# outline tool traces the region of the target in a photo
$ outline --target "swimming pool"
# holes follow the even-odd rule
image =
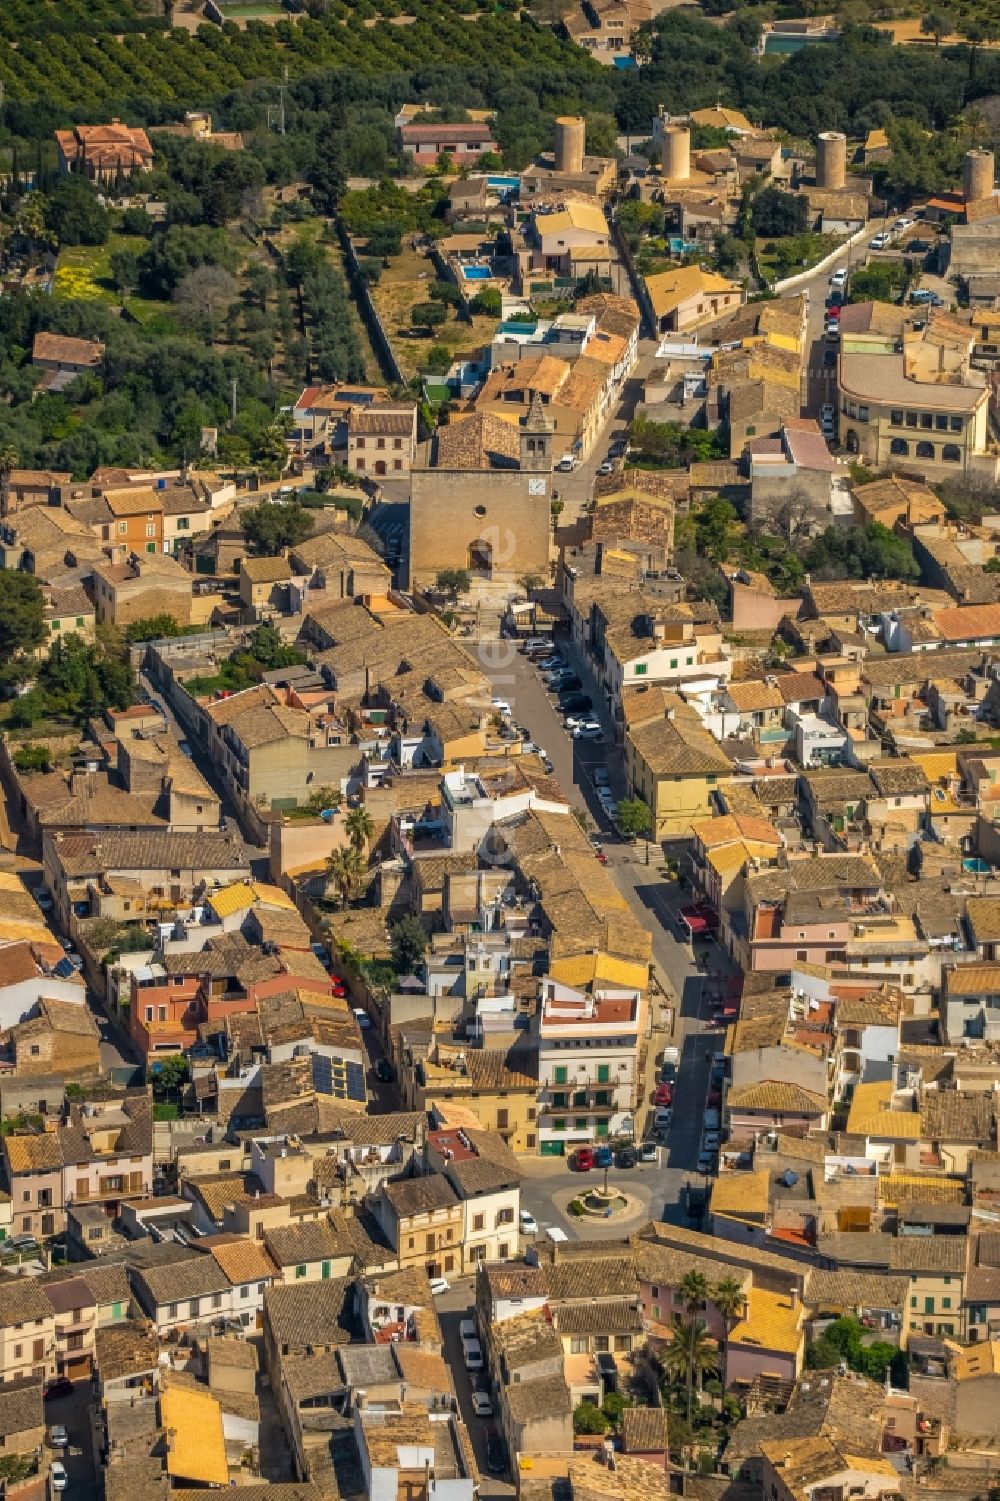
[[[676,255],[695,252],[699,247],[696,242],[689,242],[679,237],[670,237],[669,241],[669,245],[671,253]]]
[[[476,266],[463,266],[462,271],[463,276],[466,280],[473,281],[483,281],[491,279],[492,273],[488,267]]]
[[[513,320],[504,320],[499,326],[498,332],[512,334],[519,334],[527,336],[533,334],[537,326],[534,322]]]
[[[486,177],[488,187],[499,190],[520,191],[521,181],[520,176],[510,175],[491,175]]]

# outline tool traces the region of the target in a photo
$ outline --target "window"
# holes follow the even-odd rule
[[[553,1130],[563,1132],[566,1130],[566,1117],[558,1117],[553,1120]]]
[[[807,950],[799,950],[796,954],[796,960],[799,962],[805,962],[807,959]]]
[[[484,1230],[484,1214],[481,1213],[474,1216],[473,1221],[473,1231],[480,1232]]]
[[[918,458],[933,459],[935,455],[934,445],[926,441],[919,441],[916,446],[916,455]]]
[[[588,1123],[587,1118],[574,1118],[574,1129],[581,1130],[587,1129]]]
[[[61,621],[57,619],[53,619],[51,623],[51,629],[53,632],[61,630]]]
[[[534,1149],[536,1145],[536,1138],[535,1134],[528,1134],[526,1137],[526,1144],[529,1149]]]
[[[558,1108],[565,1108],[567,1104],[567,1094],[564,1092],[557,1092],[553,1094],[553,1105]]]
[[[393,467],[394,471],[401,471],[403,466],[402,461],[398,459],[393,459]]]
[[[935,428],[939,431],[947,431],[948,427],[948,418],[946,414],[935,414]]]
[[[899,438],[893,438],[890,442],[890,454],[900,456],[904,456],[909,454],[909,444],[906,440]]]
[[[594,1350],[599,1353],[604,1352],[608,1352],[610,1348],[610,1341],[608,1336],[598,1335],[594,1337]]]
[[[951,1297],[942,1297],[942,1309],[951,1309]]]
[[[358,450],[364,449],[365,445],[365,440],[362,436],[356,439],[356,446]]]
[[[498,1130],[508,1129],[509,1125],[509,1113],[507,1109],[498,1109],[497,1114],[497,1126]]]
[[[961,462],[961,451],[958,445],[952,444],[944,444],[941,453],[942,460],[948,462]]]
[[[77,616],[75,623],[77,627],[83,627],[85,623],[84,616]]]
[[[595,1094],[595,1104],[602,1107],[608,1107],[610,1104],[610,1091],[606,1090],[598,1090]]]
[[[306,1277],[307,1269],[304,1264],[296,1265],[296,1272],[295,1270],[296,1279],[302,1279]]]
[[[637,663],[634,667],[634,676],[644,676],[647,672],[647,664],[643,663]]]
[[[586,1106],[587,1100],[586,1091],[578,1091],[573,1094],[573,1106],[578,1108]]]
[[[127,534],[128,527],[127,522],[119,522],[119,534],[123,535]]]
[[[869,409],[867,405],[861,404],[858,410],[858,419],[862,421],[869,421]]]
[[[393,449],[398,450],[402,448],[402,440],[396,437],[393,441]]]
[[[155,524],[146,524],[145,531],[145,535],[148,537],[155,537],[156,533]]]
[[[905,415],[905,424],[907,427],[914,428],[918,426],[918,417],[917,412],[907,411]]]
[[[588,1339],[584,1336],[573,1336],[571,1339],[570,1350],[571,1354],[579,1354],[588,1352]]]
[[[607,1083],[610,1079],[610,1065],[606,1064],[601,1064],[597,1066],[597,1079],[598,1083]]]
[[[890,412],[890,424],[894,426],[902,426],[904,422],[904,412],[900,409],[895,409]]]
[[[959,433],[963,430],[963,420],[961,416],[951,416],[949,425],[952,432]]]
[[[929,413],[920,413],[920,425],[922,429],[929,430],[933,428],[933,414]]]
[[[222,1293],[216,1293],[212,1295],[212,1308],[215,1310],[222,1308]]]
[[[155,541],[153,542],[148,542],[145,547],[145,552],[148,554],[155,554],[157,550]]]

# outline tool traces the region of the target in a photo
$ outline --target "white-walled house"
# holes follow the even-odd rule
[[[560,1155],[577,1144],[594,1142],[629,1128],[636,1105],[636,1058],[641,1025],[641,1000],[639,991],[608,989],[592,995],[547,978],[542,983],[542,1000],[536,1020],[538,1032],[538,1080],[539,1140],[541,1155]]]

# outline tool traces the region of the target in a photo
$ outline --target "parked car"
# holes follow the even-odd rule
[[[720,1133],[716,1131],[708,1131],[704,1134],[702,1143],[703,1149],[710,1152],[714,1152],[719,1149],[721,1140]]]
[[[834,271],[829,278],[829,286],[836,288],[842,288],[846,286],[848,275],[846,268],[841,267]]]
[[[658,1084],[655,1093],[655,1106],[672,1106],[674,1093],[673,1084],[668,1082]]]
[[[570,691],[565,698],[560,697],[559,707],[562,712],[581,713],[591,710],[593,706],[591,698],[587,695],[578,691]]]
[[[509,715],[511,711],[509,703],[501,697],[491,697],[492,708],[497,712],[503,715]]]
[[[838,319],[842,316],[843,308],[842,303],[832,301],[827,310],[827,319]]]
[[[431,1278],[429,1284],[433,1296],[437,1296],[446,1293],[450,1290],[450,1284],[444,1277]]]
[[[675,1082],[677,1073],[677,1065],[672,1059],[665,1059],[661,1066],[659,1076],[659,1082],[663,1084],[672,1084]]]
[[[823,365],[829,367],[835,366],[837,359],[837,351],[831,347],[824,350],[823,361]]]
[[[487,1418],[493,1415],[493,1406],[489,1394],[478,1390],[471,1393],[471,1397],[473,1410],[476,1416],[482,1418]]]
[[[617,1162],[620,1169],[631,1169],[636,1166],[638,1159],[638,1155],[634,1147],[626,1146],[619,1150]]]
[[[587,714],[567,713],[564,722],[566,729],[572,732],[581,725],[587,722]]]
[[[502,1475],[506,1469],[505,1451],[501,1440],[497,1433],[491,1431],[487,1436],[487,1447],[486,1451],[487,1467],[491,1474]]]
[[[840,337],[840,326],[838,321],[834,319],[830,319],[826,324],[825,329],[825,335],[828,340],[832,342],[838,342]]]
[[[577,466],[579,461],[571,454],[564,454],[560,459],[555,467],[561,472],[567,473],[573,471]]]
[[[820,413],[820,419],[822,423],[828,421],[833,422],[835,418],[835,406],[831,403],[825,403],[821,406]]]
[[[50,1400],[71,1394],[73,1390],[73,1383],[67,1376],[55,1376],[43,1388],[43,1400]]]
[[[528,1210],[520,1210],[520,1223],[521,1233],[525,1235],[537,1235],[538,1231],[538,1225],[533,1215]]]
[[[591,1170],[594,1166],[594,1153],[592,1148],[588,1147],[580,1147],[575,1150],[573,1161],[573,1166],[577,1172],[586,1172]]]
[[[706,1108],[703,1124],[705,1129],[710,1130],[717,1130],[720,1126],[720,1118],[718,1109]]]
[[[67,1489],[68,1477],[65,1467],[60,1460],[52,1460],[50,1468],[50,1480],[53,1491],[62,1492]]]
[[[376,1061],[375,1068],[376,1078],[382,1082],[391,1083],[395,1077],[395,1073],[392,1064],[385,1057],[381,1057]]]
[[[592,773],[592,777],[595,784],[599,785],[608,786],[610,782],[610,777],[606,767],[595,767]]]
[[[610,475],[614,469],[614,465],[611,459],[606,459],[598,466],[597,473],[600,476]]]
[[[331,976],[331,994],[334,998],[345,999],[348,993],[346,985],[343,980],[335,976]]]
[[[470,1318],[464,1318],[460,1321],[459,1328],[459,1334],[462,1341],[478,1339],[478,1329],[475,1321]]]
[[[565,694],[581,692],[583,687],[582,681],[577,674],[571,674],[563,677],[560,693],[560,697]]]
[[[484,1369],[484,1362],[482,1348],[478,1339],[471,1339],[463,1342],[463,1358],[467,1369],[471,1371],[477,1371]]]
[[[891,236],[886,232],[880,232],[873,237],[869,242],[869,249],[876,251],[881,251],[887,248],[890,243]]]
[[[55,1449],[61,1449],[67,1447],[69,1441],[66,1427],[62,1424],[53,1424],[49,1430],[49,1446]]]
[[[909,217],[903,216],[894,221],[893,230],[897,232],[901,232],[912,226],[915,221]]]
[[[12,1237],[4,1243],[4,1248],[18,1252],[36,1252],[40,1249],[37,1241],[33,1235],[21,1235]]]
[[[600,1169],[604,1169],[613,1166],[613,1154],[610,1146],[605,1144],[597,1147],[594,1153],[594,1167]]]
[[[700,1173],[710,1174],[714,1171],[715,1163],[715,1153],[703,1149],[700,1153],[697,1161],[696,1170]]]
[[[602,734],[602,728],[599,722],[591,719],[574,729],[573,734],[576,739],[591,739],[595,740],[600,738]]]
[[[370,1029],[372,1024],[370,1019],[365,1011],[360,1006],[353,1009],[353,1014],[357,1022],[359,1029],[363,1030]]]
[[[659,1132],[669,1131],[672,1121],[672,1108],[660,1107],[655,1110],[654,1117],[654,1123],[655,1129]]]
[[[654,1141],[648,1140],[642,1142],[639,1149],[639,1160],[643,1163],[657,1163],[659,1156],[659,1149],[658,1144]]]

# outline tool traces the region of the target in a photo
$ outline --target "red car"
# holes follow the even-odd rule
[[[594,1156],[593,1149],[589,1147],[579,1147],[574,1154],[574,1166],[577,1172],[583,1172],[590,1171],[594,1165]]]
[[[668,1083],[660,1083],[657,1087],[655,1093],[655,1106],[672,1106],[674,1091],[672,1085]]]
[[[346,998],[348,993],[345,983],[340,979],[336,977],[331,977],[331,993],[333,997],[340,998]]]
[[[835,320],[840,318],[843,310],[839,304],[832,304],[826,311],[826,316],[830,319],[834,319]]]
[[[713,1089],[708,1092],[707,1099],[707,1104],[708,1108],[720,1108],[722,1100],[721,1092],[717,1089]]]

